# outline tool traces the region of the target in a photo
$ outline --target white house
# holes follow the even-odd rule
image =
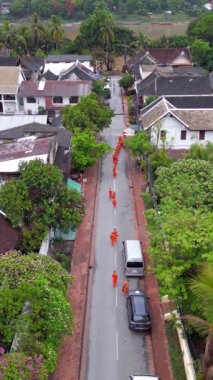
[[[0,67],[0,114],[12,114],[19,113],[21,109],[21,107],[18,94],[20,85],[25,79],[25,77],[21,67],[6,67],[2,66],[4,67]]]
[[[161,97],[146,107],[142,110],[141,119],[142,128],[150,133],[151,142],[159,147],[163,146],[164,140],[167,149],[180,150],[188,150],[192,144],[198,143],[203,144],[209,142],[213,143],[213,109],[190,109],[176,108],[163,97]]]
[[[86,67],[92,71],[94,71],[92,64],[92,56],[90,55],[80,55],[72,54],[70,55],[49,55],[45,61],[44,72],[49,71],[56,75],[58,75],[64,70],[66,70],[70,68],[77,60],[81,63]]]
[[[25,81],[21,84],[20,89],[20,95],[23,100],[24,109],[25,113],[32,114],[39,114],[39,107],[42,107],[50,113],[55,114],[59,112],[65,105],[73,105],[77,104],[80,99],[80,97],[88,95],[92,90],[92,85],[91,81],[78,81],[49,80],[45,81]]]

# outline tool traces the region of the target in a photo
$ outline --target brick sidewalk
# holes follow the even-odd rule
[[[82,184],[86,207],[86,212],[82,223],[78,231],[74,245],[72,259],[71,271],[74,277],[74,284],[70,288],[68,292],[68,297],[71,302],[74,313],[74,327],[73,336],[66,337],[61,345],[60,350],[59,357],[56,369],[54,373],[51,377],[51,380],[79,380],[80,376],[80,370],[82,355],[82,347],[84,331],[87,296],[88,283],[90,268],[90,259],[93,229],[95,206],[96,197],[98,182],[98,164],[88,170],[86,174],[87,178],[87,182]]]

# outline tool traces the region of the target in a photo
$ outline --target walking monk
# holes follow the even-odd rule
[[[125,279],[122,286],[122,292],[124,296],[128,296],[127,295],[129,291],[129,280]]]
[[[112,199],[113,193],[112,188],[111,190],[111,186],[108,191],[109,198]]]
[[[113,247],[116,242],[115,236],[113,232],[111,232],[110,237],[111,243]]]
[[[118,275],[116,271],[114,270],[112,274],[112,283],[113,287],[116,287],[117,285]]]
[[[115,237],[115,243],[116,243],[119,236],[118,232],[115,226],[113,232],[113,233]]]
[[[114,199],[112,200],[113,208],[116,208],[117,204],[117,203],[116,199]]]

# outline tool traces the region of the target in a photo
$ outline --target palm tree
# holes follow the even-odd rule
[[[113,41],[114,41],[114,21],[110,14],[109,15],[107,11],[106,14],[103,14],[103,17],[101,21],[100,29],[99,40],[100,44],[104,47],[104,49],[106,52],[106,62],[107,70],[110,70],[110,55],[109,53],[111,49]]]
[[[45,28],[41,23],[37,14],[38,13],[33,13],[31,17],[30,30],[33,38],[35,49],[36,52],[40,47],[40,42],[45,33]]]
[[[191,280],[191,285],[190,287],[195,298],[200,306],[200,308],[204,318],[203,319],[195,316],[189,315],[184,317],[200,335],[206,338],[205,350],[203,360],[203,374],[205,380],[213,380],[213,264],[207,264],[202,270],[199,276],[195,279]]]
[[[22,26],[18,28],[17,28],[15,41],[16,43],[16,52],[20,55],[25,55],[27,54],[29,50],[30,32],[29,28],[26,26]]]
[[[57,49],[58,45],[64,38],[64,31],[62,27],[62,23],[61,19],[54,15],[51,16],[51,21],[49,25],[49,32],[50,38],[54,44],[55,49]]]
[[[11,49],[13,47],[14,39],[14,29],[11,24],[9,20],[4,20],[2,23],[1,31],[3,42],[6,48]]]

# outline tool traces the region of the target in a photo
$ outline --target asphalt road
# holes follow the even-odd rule
[[[95,246],[95,268],[92,295],[91,318],[89,334],[88,361],[87,380],[127,380],[130,374],[142,372],[148,372],[145,345],[145,338],[143,333],[130,331],[128,327],[125,297],[121,294],[121,288],[124,278],[124,267],[122,253],[122,241],[125,239],[133,239],[137,238],[134,224],[133,206],[131,198],[131,191],[128,176],[128,164],[126,152],[122,149],[119,156],[118,173],[116,180],[113,179],[112,172],[112,154],[107,155],[103,160],[101,170],[101,176],[99,192]],[[122,113],[122,106],[119,86],[117,82],[118,77],[112,77],[112,91],[111,106],[115,111],[111,127],[102,133],[103,139],[115,148],[118,138],[125,126]],[[118,204],[114,211],[111,202],[108,198],[108,190],[110,186],[116,191]],[[109,236],[115,225],[119,233],[119,240],[115,247],[111,247]],[[114,269],[118,272],[118,286],[114,289],[111,282],[111,276]],[[132,279],[129,284],[132,289],[137,287],[137,280]],[[115,89],[113,89],[113,83],[115,83]]]

